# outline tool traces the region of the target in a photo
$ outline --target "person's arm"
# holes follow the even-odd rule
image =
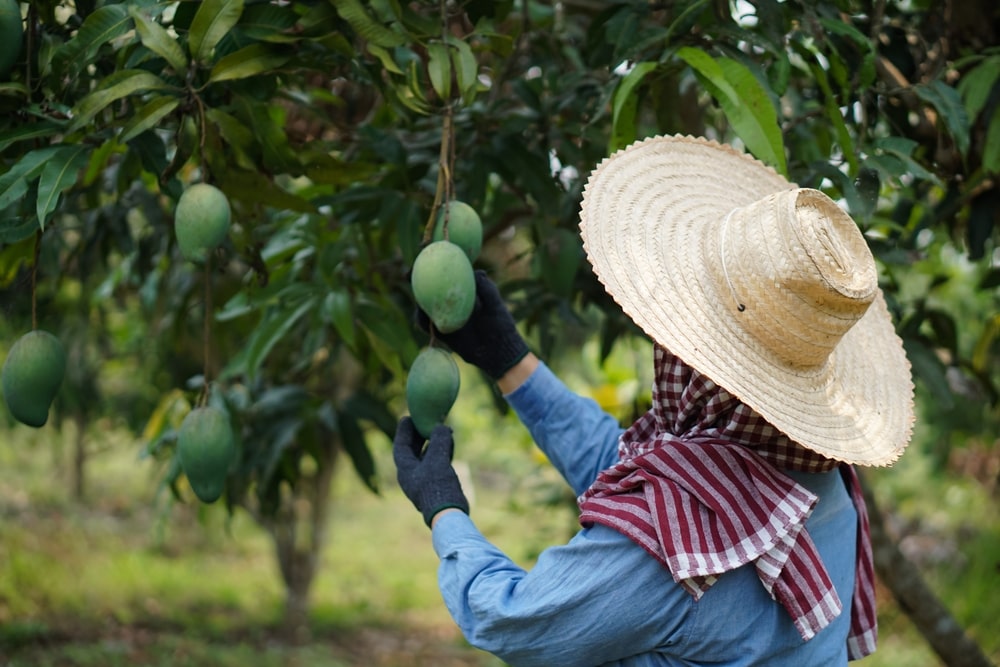
[[[498,386],[538,446],[566,480],[577,496],[583,493],[594,481],[598,473],[617,462],[617,442],[623,430],[616,419],[601,408],[593,399],[579,395],[572,391],[542,362],[534,354],[530,353],[499,379]]]
[[[498,288],[483,271],[476,271],[477,302],[466,325],[448,334],[438,332],[438,337],[465,361],[479,368],[494,381],[528,428],[536,442],[579,496],[594,480],[598,472],[617,461],[617,440],[622,430],[613,417],[607,414],[592,400],[574,394],[531,352],[519,332]],[[422,311],[418,313],[418,323],[429,327],[429,318]]]
[[[516,565],[477,530],[470,518],[458,510],[447,510],[436,515],[433,532],[433,545],[440,558],[438,583],[448,609],[469,643],[518,667],[549,667],[594,665],[659,650],[682,641],[693,599],[673,582],[668,571],[627,538],[601,525],[582,531],[566,545],[546,549],[529,572]]]

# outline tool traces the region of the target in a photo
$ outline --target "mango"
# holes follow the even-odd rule
[[[475,262],[481,252],[483,240],[483,231],[480,217],[473,207],[459,200],[453,200],[439,209],[432,237],[433,241],[448,240],[462,248],[471,262]]]
[[[182,193],[175,210],[175,235],[182,254],[186,259],[193,261],[203,261],[208,253],[220,245],[228,233],[231,220],[231,210],[229,202],[224,193],[214,186],[204,183],[198,183],[189,187]]]
[[[213,503],[222,495],[230,466],[235,456],[235,439],[229,418],[225,411],[213,406],[194,408],[184,419],[178,432],[177,445],[180,464],[196,496],[204,503]]]
[[[435,241],[424,247],[416,257],[411,272],[411,285],[416,302],[440,332],[449,333],[458,329],[467,322],[475,304],[476,289],[474,270],[465,252],[458,245],[448,241]]]
[[[0,78],[5,78],[20,56],[23,39],[23,28],[20,4],[17,0],[0,0]]]
[[[426,346],[418,355],[411,366],[406,380],[406,396],[411,418],[418,432],[428,438],[434,426],[443,423],[458,397],[460,385],[460,373],[452,354],[440,348]]]
[[[2,385],[4,398],[11,413],[18,421],[33,427],[42,427],[47,421],[49,409],[63,380],[66,368],[66,355],[63,346],[57,337],[43,330],[34,330],[19,338],[10,349],[2,369]]]

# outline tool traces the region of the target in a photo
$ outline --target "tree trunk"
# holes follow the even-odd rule
[[[330,442],[324,443],[323,452],[313,473],[300,477],[293,493],[283,500],[282,507],[275,516],[262,521],[273,539],[279,568],[285,588],[286,598],[281,630],[286,639],[293,642],[306,642],[310,635],[308,619],[310,589],[315,577],[326,535],[330,489],[336,462],[336,439],[331,436]]]
[[[949,667],[994,667],[977,643],[966,634],[961,626],[925,582],[917,567],[905,557],[885,528],[884,519],[866,479],[861,480],[869,516],[875,569],[878,576],[892,593],[899,606],[907,615],[927,641],[943,663]]]
[[[80,411],[76,411],[74,421],[76,426],[74,457],[72,473],[72,486],[74,499],[79,502],[84,500],[86,490],[85,467],[87,455],[86,450],[86,438],[85,434],[87,421],[86,415]]]

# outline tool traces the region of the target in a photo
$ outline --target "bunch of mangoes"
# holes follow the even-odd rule
[[[475,304],[475,278],[472,264],[480,253],[482,244],[482,226],[479,216],[471,206],[459,201],[452,201],[440,209],[431,238],[431,242],[420,251],[414,262],[411,273],[411,285],[416,303],[428,316],[436,329],[443,333],[449,333],[457,330],[466,323]]]
[[[417,305],[426,313],[436,331],[450,334],[462,327],[470,317],[476,301],[476,288],[473,263],[481,252],[483,236],[480,217],[472,207],[455,199],[442,207],[437,216],[430,243],[422,249],[415,259],[411,273],[411,285]],[[457,398],[460,385],[459,369],[451,354],[440,348],[429,346],[420,352],[409,370],[406,386],[406,396],[411,416],[418,431],[427,438],[435,425],[443,423]]]
[[[218,407],[207,405],[192,409],[182,422],[177,435],[177,451],[180,465],[195,495],[204,503],[213,503],[223,494],[230,466],[235,456],[235,439],[228,414]],[[187,259],[197,263],[204,262],[212,251],[225,241],[231,222],[231,208],[227,197],[220,189],[208,183],[197,183],[187,188],[178,200],[174,217],[176,239],[182,255]]]

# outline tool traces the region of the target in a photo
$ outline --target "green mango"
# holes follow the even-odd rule
[[[23,39],[23,28],[20,3],[15,0],[0,0],[0,78],[5,78],[20,56]]]
[[[4,398],[11,413],[18,421],[33,427],[42,427],[47,421],[49,409],[63,380],[66,368],[66,355],[62,344],[57,337],[43,330],[33,330],[19,338],[10,349],[2,369],[2,384]]]
[[[474,271],[467,255],[458,245],[448,241],[435,241],[424,247],[416,257],[411,272],[411,285],[416,302],[430,318],[434,325],[440,332],[449,333],[458,329],[468,321],[475,304],[476,288]]]
[[[222,243],[228,233],[231,221],[231,209],[228,199],[222,191],[210,184],[198,183],[187,188],[182,194],[176,206],[174,218],[176,239],[182,254],[186,259],[193,261],[203,261],[208,253]]]
[[[450,241],[463,249],[471,262],[475,262],[481,252],[483,240],[483,229],[480,217],[473,207],[459,200],[453,200],[439,209],[431,240],[435,241],[446,240]],[[445,226],[447,216],[447,229]]]
[[[229,469],[235,457],[235,439],[228,415],[222,410],[213,406],[194,408],[184,419],[179,430],[177,440],[178,454],[181,466],[196,496],[204,503],[212,503],[222,495]]]
[[[418,432],[427,438],[436,425],[443,423],[458,397],[460,385],[460,373],[452,354],[440,348],[427,347],[420,352],[411,366],[406,380],[406,397],[411,417]]]

